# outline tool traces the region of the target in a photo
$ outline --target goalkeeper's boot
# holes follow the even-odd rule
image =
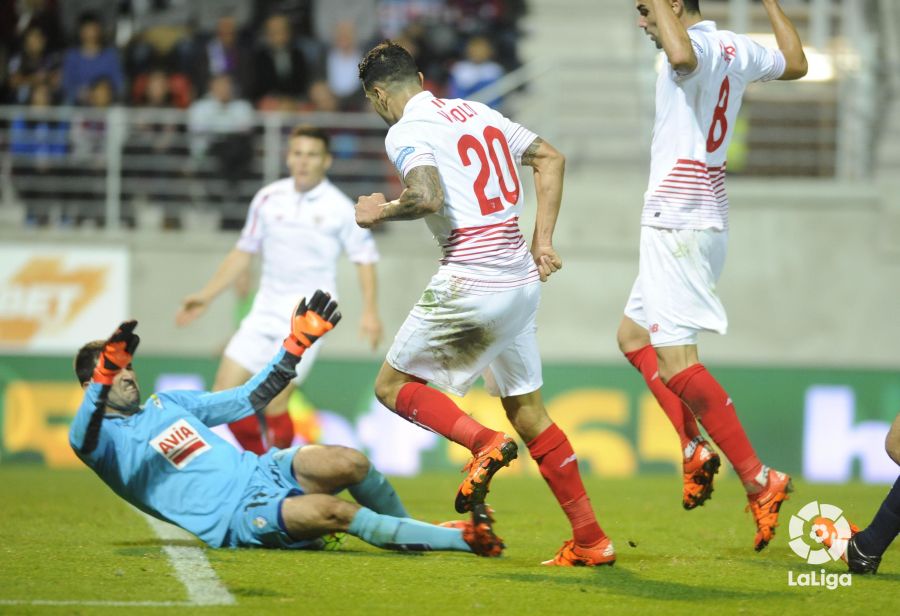
[[[501,556],[505,546],[501,538],[493,533],[493,510],[483,504],[473,504],[471,520],[459,520],[441,523],[440,526],[460,529],[464,540],[476,555],[486,557],[497,557]]]
[[[502,433],[497,433],[490,443],[476,453],[462,470],[468,474],[460,486],[455,501],[455,508],[457,512],[462,513],[472,510],[475,504],[483,504],[489,489],[489,484],[494,474],[501,468],[506,466],[517,457],[517,444],[512,438]]]
[[[789,498],[787,494],[793,491],[792,481],[790,475],[773,470],[764,468],[767,473],[767,482],[765,486],[759,493],[748,495],[748,504],[746,508],[752,511],[757,527],[757,532],[754,539],[754,549],[761,552],[773,538],[777,527],[780,508],[783,502]]]
[[[720,458],[705,440],[700,440],[696,443],[692,457],[683,459],[683,506],[687,511],[703,505],[710,498],[713,491],[713,482],[714,476],[718,471],[721,464]]]
[[[870,556],[863,553],[859,548],[856,535],[861,531],[856,525],[848,521],[850,535],[841,558],[847,565],[851,572],[863,574],[876,573],[881,560],[881,556]],[[813,520],[813,530],[825,546],[830,549],[835,541],[840,536],[832,520],[822,517]]]
[[[589,547],[577,545],[571,538],[565,542],[553,559],[541,562],[543,565],[572,567],[581,566],[601,566],[605,565],[612,566],[616,559],[614,547],[610,539],[606,537],[597,544]]]

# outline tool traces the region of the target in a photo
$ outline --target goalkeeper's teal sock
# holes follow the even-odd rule
[[[363,507],[355,515],[348,530],[350,534],[378,547],[403,551],[424,551],[439,550],[472,552],[471,548],[463,539],[461,529],[436,526],[408,518],[401,518],[378,514],[371,510]]]
[[[384,476],[370,464],[369,471],[362,481],[348,488],[349,492],[359,504],[378,513],[400,518],[407,518],[409,515],[392,486]]]

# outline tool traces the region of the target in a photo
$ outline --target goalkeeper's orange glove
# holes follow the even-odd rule
[[[137,322],[136,320],[130,320],[122,323],[107,341],[99,357],[92,377],[92,381],[106,385],[112,385],[114,378],[121,370],[129,365],[138,346],[140,339],[134,332]]]
[[[299,357],[319,338],[332,329],[340,320],[341,314],[337,309],[338,305],[336,301],[332,300],[329,293],[317,290],[307,305],[305,298],[300,301],[294,312],[291,322],[291,333],[284,339],[283,347],[291,354]]]

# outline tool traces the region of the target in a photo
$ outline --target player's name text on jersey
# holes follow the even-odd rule
[[[441,109],[447,106],[447,101],[443,99],[434,98],[430,101],[439,109],[438,114],[445,118],[449,123],[457,122],[464,123],[470,118],[474,117],[479,114],[467,101],[448,109]]]

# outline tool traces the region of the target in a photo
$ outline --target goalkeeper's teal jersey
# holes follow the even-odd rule
[[[293,377],[297,358],[281,350],[274,360],[243,386],[220,392],[176,391],[152,394],[138,413],[129,416],[107,414],[103,420],[96,449],[87,456],[79,452],[102,385],[91,382],[70,429],[70,443],[78,456],[120,496],[146,513],[182,527],[214,548],[222,545],[231,518],[258,464],[258,456],[251,452],[239,452],[232,445],[215,434],[209,427],[235,421],[263,408]]]

